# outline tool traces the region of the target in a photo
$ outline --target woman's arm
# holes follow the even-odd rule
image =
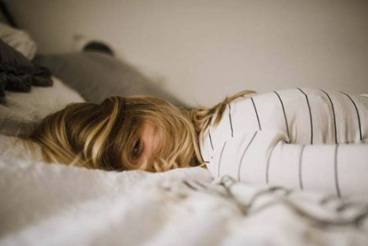
[[[331,194],[335,194],[339,197],[355,195],[364,196],[368,197],[368,144],[348,144],[326,145],[304,145],[286,144],[280,140],[274,147],[268,163],[268,182],[273,185],[288,185],[288,179],[294,179],[293,187],[297,186],[302,190],[314,190],[324,192]],[[287,170],[293,168],[293,173]]]
[[[208,155],[208,166],[214,177],[217,176],[229,175],[240,181],[256,184],[265,184],[281,186],[300,190],[313,191],[319,191],[330,194],[334,194],[341,197],[354,195],[365,196],[368,200],[368,144],[309,145],[287,144],[287,137],[284,132],[276,131],[250,131],[236,137],[227,139],[223,145],[214,150],[212,154]]]

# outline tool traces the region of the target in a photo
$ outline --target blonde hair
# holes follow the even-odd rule
[[[239,97],[254,92],[250,91],[243,91],[208,109],[204,108],[189,110],[180,109],[162,99],[146,96],[120,97],[111,97],[104,100],[101,104],[87,103],[77,103],[69,105],[65,108],[44,118],[32,133],[29,138],[33,143],[37,143],[41,148],[43,159],[47,162],[55,162],[95,169],[112,170],[123,170],[140,169],[148,171],[166,171],[174,168],[204,165],[199,146],[199,141],[204,131],[209,125],[213,116],[217,115],[214,124],[218,124],[227,104]],[[160,148],[152,157],[139,167],[135,166],[132,151],[141,134],[143,124],[150,122],[155,128],[160,140]]]

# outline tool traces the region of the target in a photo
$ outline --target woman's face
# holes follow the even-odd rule
[[[152,123],[146,122],[145,122],[142,127],[142,131],[141,132],[140,137],[135,144],[133,148],[133,164],[137,166],[138,167],[142,166],[146,161],[150,160],[153,154],[157,151],[160,144],[159,137],[156,130],[154,125]]]

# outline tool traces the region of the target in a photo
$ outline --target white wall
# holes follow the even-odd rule
[[[38,43],[40,52],[45,53],[60,53],[73,51],[73,36],[80,34],[93,38],[105,40],[113,46],[121,57],[144,71],[144,73],[155,80],[162,81],[164,87],[190,105],[211,105],[226,96],[244,89],[254,89],[262,92],[287,87],[318,87],[335,89],[353,93],[368,93],[368,1],[344,0],[267,0],[202,0],[194,1],[176,0],[8,0],[8,5],[21,26],[29,30]]]

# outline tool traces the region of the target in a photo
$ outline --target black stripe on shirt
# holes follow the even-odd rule
[[[311,135],[311,143],[313,146],[313,125],[312,114],[310,105],[309,100],[307,95],[304,91],[299,88],[297,89],[305,96],[309,112],[310,119]]]
[[[281,104],[284,116],[286,128],[289,141],[290,143],[291,139],[290,141],[290,136],[288,124],[286,113],[284,105],[282,100],[279,94],[275,91],[274,92],[277,96]]]
[[[257,109],[253,98],[251,96],[250,100],[251,99],[255,112],[257,119],[259,127],[259,130],[262,130],[259,117]]]
[[[214,148],[213,144],[210,130],[209,131],[209,138],[212,150],[213,152]]]
[[[339,184],[338,173],[338,149],[339,145],[336,145],[335,149],[334,150],[334,170],[335,184],[337,195],[340,199],[341,197],[341,193]]]
[[[304,189],[303,182],[302,176],[303,178],[302,171],[302,166],[303,156],[305,145],[302,145],[302,148],[300,152],[299,163],[299,186],[302,191]]]
[[[270,162],[275,146],[273,146],[273,147],[267,161],[266,170],[265,176],[266,182],[266,184],[269,184],[269,172]]]
[[[358,122],[359,126],[360,140],[363,141],[362,132],[361,125],[361,121],[359,111],[357,106],[353,99],[347,94],[343,92],[340,92],[343,94],[347,96],[353,104],[355,108],[357,115]]]
[[[256,131],[248,144],[245,149],[243,153],[240,161],[238,167],[238,181],[242,181],[240,179],[240,173],[242,165],[243,157],[244,159],[245,154],[247,151],[249,147],[252,143],[258,132],[259,131]]]
[[[222,149],[221,152],[219,160],[218,169],[218,177],[220,177],[220,168],[223,154],[225,147],[227,143],[227,140],[224,144]]]
[[[322,92],[327,96],[329,100],[331,105],[332,111],[334,122],[335,138],[335,143],[338,144],[337,135],[337,129],[336,116],[335,112],[334,105],[328,93],[321,89]]]
[[[338,165],[337,161],[339,146],[337,143],[335,149],[334,164],[335,180],[335,184],[337,196],[340,198],[341,198],[341,194],[339,182],[339,180]]]
[[[232,105],[228,104],[229,108],[229,121],[231,129],[231,137],[233,137],[233,127],[231,113],[231,106]]]

